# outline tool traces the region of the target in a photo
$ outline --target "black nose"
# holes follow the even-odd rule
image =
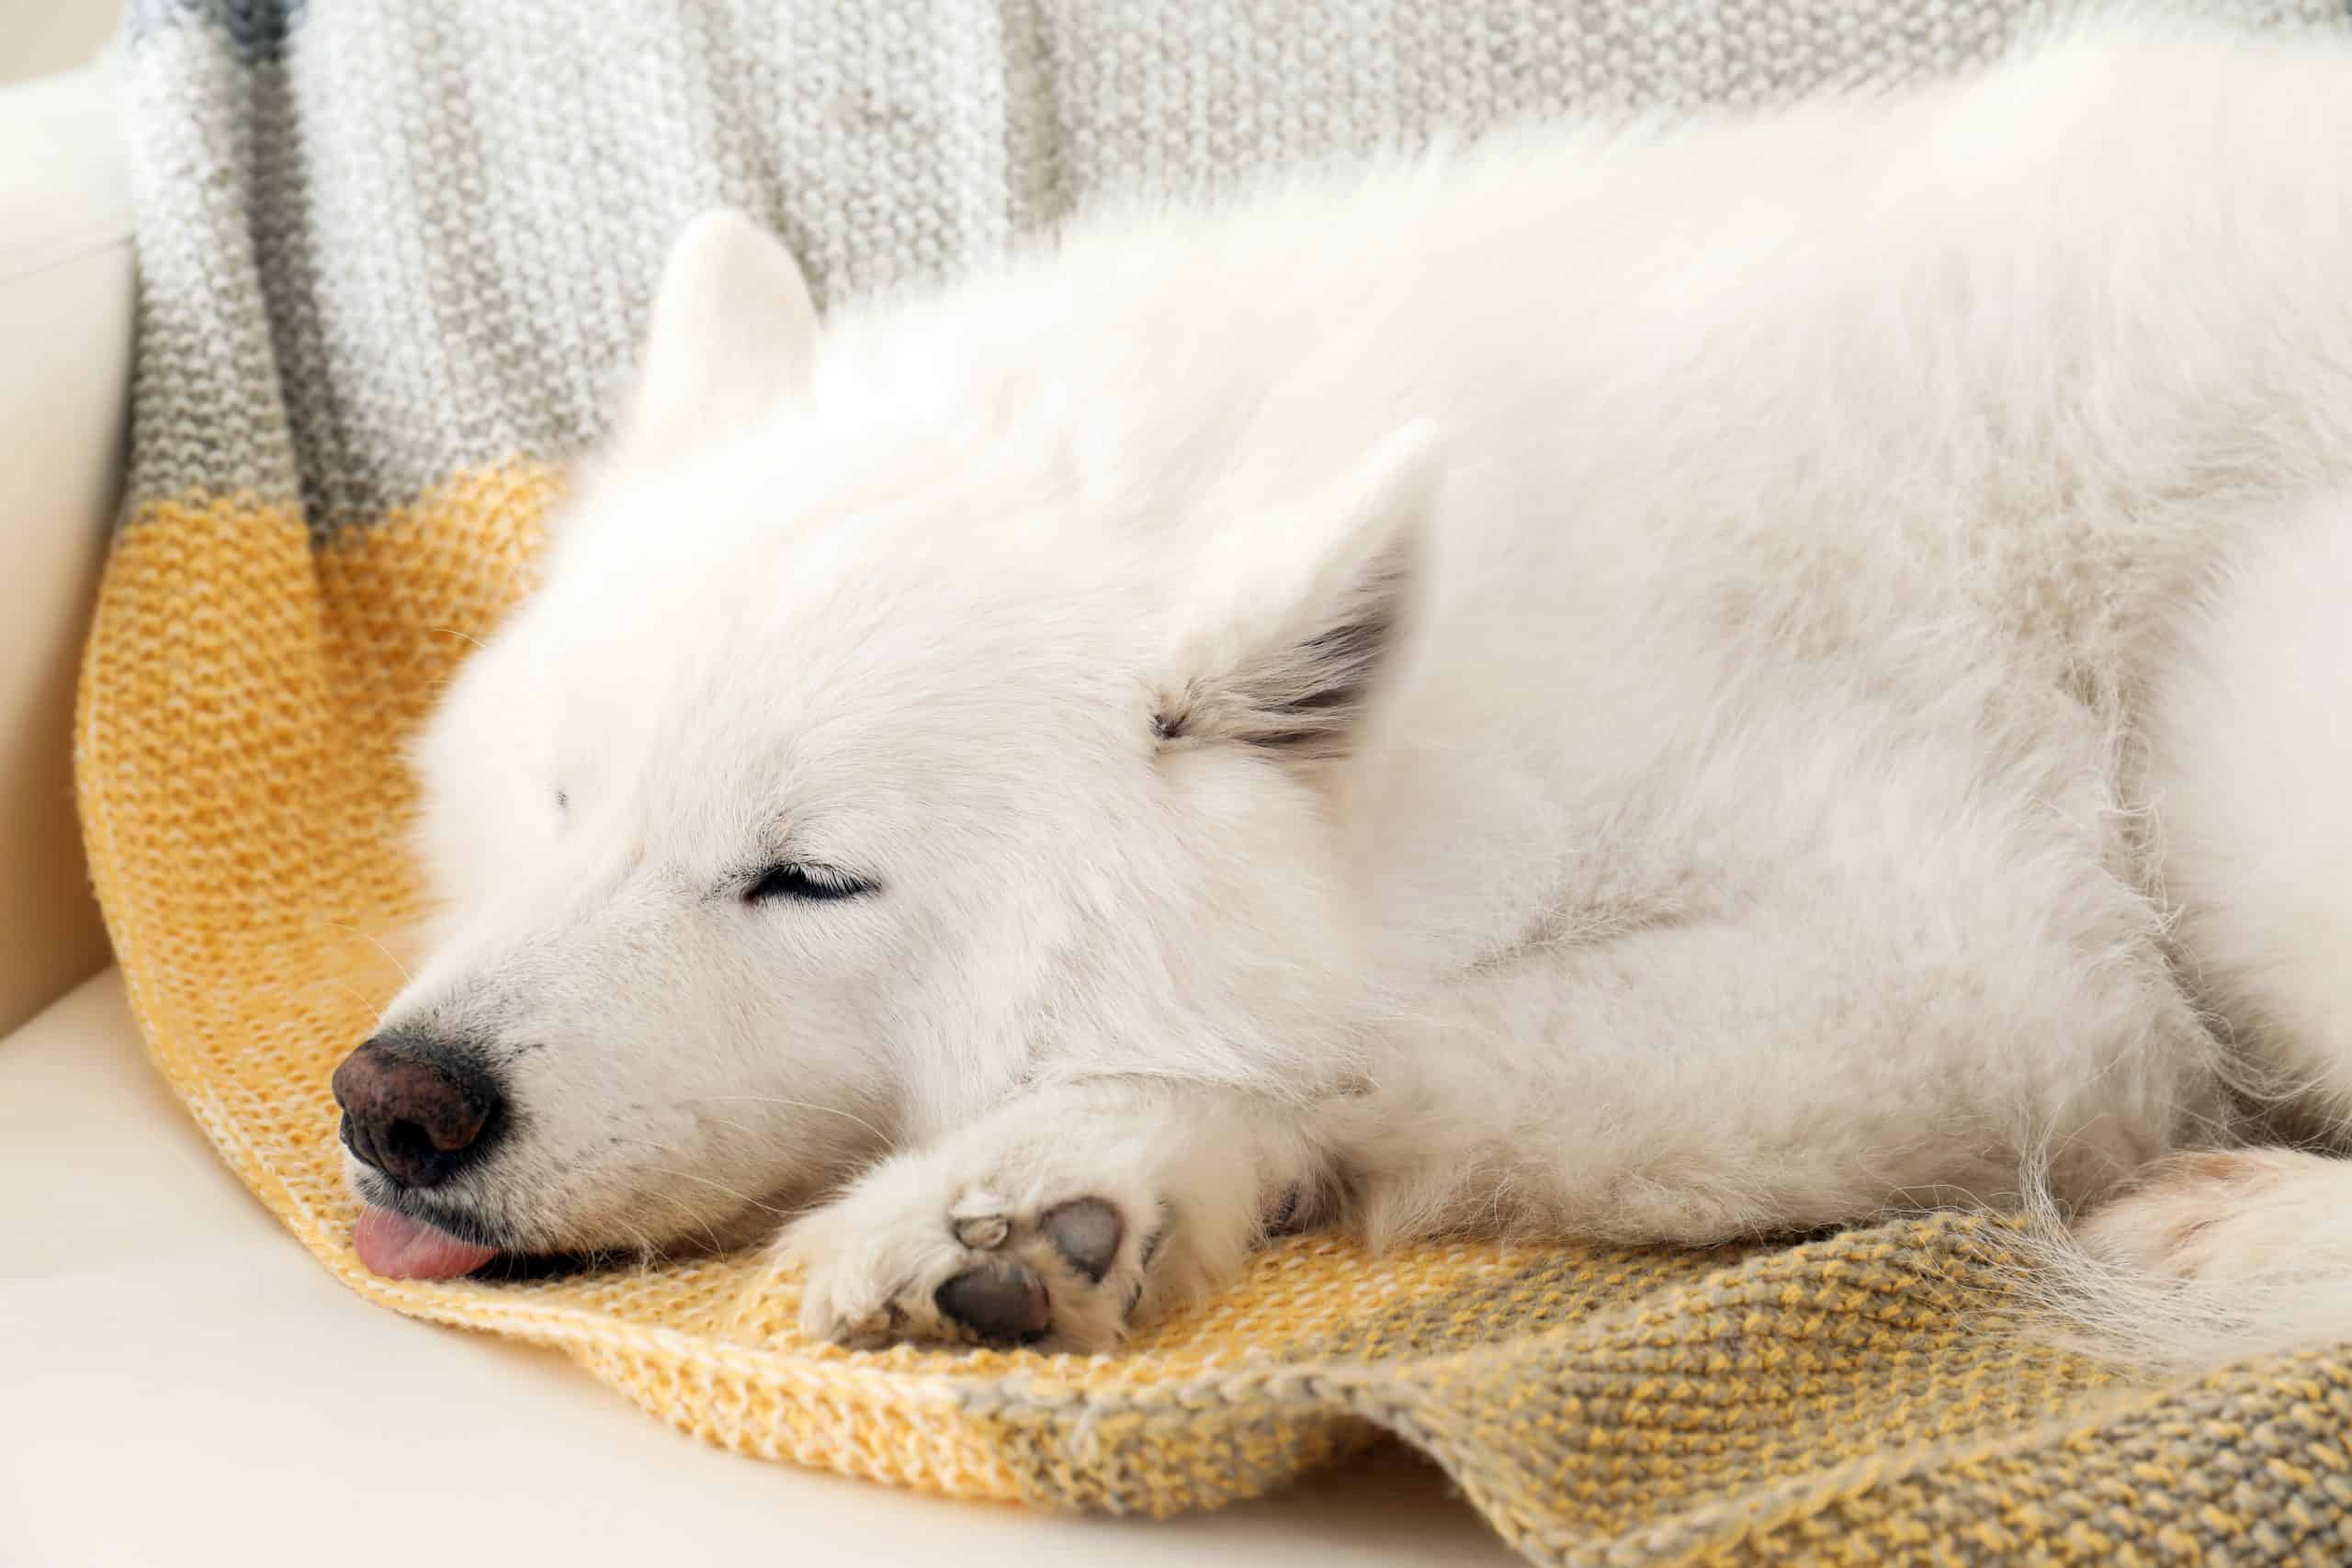
[[[331,1079],[334,1097],[344,1111],[340,1138],[356,1157],[402,1185],[428,1188],[444,1180],[485,1149],[502,1117],[503,1099],[493,1079],[466,1046],[397,1031],[366,1041],[339,1065]]]

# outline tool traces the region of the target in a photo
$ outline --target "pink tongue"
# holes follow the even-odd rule
[[[354,1241],[361,1260],[372,1271],[391,1279],[445,1280],[467,1275],[496,1257],[495,1249],[469,1243],[425,1223],[395,1213],[370,1206],[364,1208],[355,1228]]]

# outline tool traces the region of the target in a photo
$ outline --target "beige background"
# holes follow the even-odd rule
[[[0,0],[0,85],[83,65],[93,57],[114,30],[123,10],[123,0]]]

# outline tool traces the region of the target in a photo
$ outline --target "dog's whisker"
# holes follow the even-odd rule
[[[683,1106],[700,1103],[738,1101],[773,1104],[813,1111],[840,1117],[866,1130],[881,1142],[888,1143],[889,1138],[879,1127],[850,1111],[815,1102],[773,1096],[747,1095],[715,1095],[686,1098],[677,1102]]]
[[[644,1168],[656,1173],[695,1182],[723,1193],[748,1206],[781,1216],[789,1214],[791,1211],[781,1209],[752,1197],[725,1183],[690,1172],[665,1167],[649,1165]],[[662,1145],[639,1139],[622,1139],[621,1142],[640,1147],[661,1149]]]
[[[760,1138],[761,1133],[747,1124],[730,1118],[709,1116],[704,1119],[715,1124],[729,1128],[754,1139]]]
[[[320,977],[348,996],[371,1013],[378,1010],[379,1004],[348,982],[332,975],[323,975]]]
[[[714,1251],[724,1250],[715,1228],[707,1219],[696,1214],[693,1209],[670,1194],[655,1190],[647,1190],[649,1195],[668,1203],[703,1229]],[[684,1173],[663,1170],[662,1174],[677,1176]]]
[[[380,939],[351,924],[319,914],[313,913],[310,918],[323,925],[341,931],[373,945],[401,976],[404,982],[414,979],[407,967]]]
[[[669,1258],[667,1249],[655,1243],[642,1228],[628,1221],[616,1218],[615,1223],[635,1239],[639,1258],[648,1263],[657,1266],[668,1263]]]

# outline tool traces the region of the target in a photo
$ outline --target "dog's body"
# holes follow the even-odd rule
[[[422,749],[428,855],[452,911],[433,960],[388,1012],[387,1049],[493,1084],[502,1111],[454,1168],[356,1167],[363,1197],[480,1245],[526,1253],[745,1235],[770,1207],[890,1156],[792,1227],[812,1329],[837,1337],[1110,1342],[1130,1315],[1224,1279],[1273,1224],[1334,1214],[1383,1240],[1464,1227],[1698,1243],[2038,1190],[2098,1210],[2088,1237],[2112,1259],[2224,1281],[2310,1275],[2295,1331],[2352,1330],[2352,1167],[2267,1152],[2162,1159],[2245,1139],[2254,1099],[2331,1128],[2352,1093],[2352,53],[2337,41],[2257,41],[2163,29],[2082,34],[1962,85],[1675,130],[1521,136],[1461,157],[1292,187],[1225,216],[1117,218],[957,290],[816,322],[787,258],[736,220],[697,223],[666,273],[639,397],[560,525],[544,587],[466,671]]]

